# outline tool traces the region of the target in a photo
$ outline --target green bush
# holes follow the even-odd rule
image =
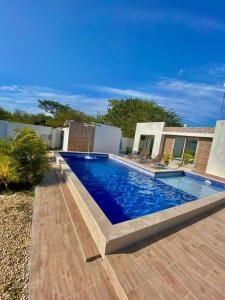
[[[0,191],[7,189],[9,184],[18,182],[18,175],[16,166],[17,164],[15,160],[14,160],[10,157],[6,155],[1,155],[0,160]]]
[[[42,177],[45,171],[48,167],[48,163],[46,155],[47,151],[47,146],[41,138],[36,134],[34,130],[27,128],[22,128],[17,134],[12,142],[11,157],[17,161],[17,170],[20,178],[20,182],[26,184],[30,185],[34,185],[38,183]]]
[[[17,132],[15,138],[5,141],[0,141],[0,181],[1,189],[7,188],[9,183],[18,183],[23,186],[33,186],[38,183],[39,183],[45,171],[48,167],[48,161],[46,156],[47,152],[47,146],[43,140],[36,134],[34,130],[27,128],[23,128]]]
[[[171,154],[166,153],[166,155],[165,153],[163,157],[164,161],[164,162],[169,164],[169,162],[170,162],[172,158]]]
[[[190,153],[184,153],[183,158],[184,165],[186,165],[190,163],[193,163],[194,157],[194,155]]]

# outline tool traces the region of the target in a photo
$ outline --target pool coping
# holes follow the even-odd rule
[[[215,207],[225,203],[225,192],[221,192],[211,196],[190,202],[161,211],[113,225],[106,216],[69,166],[63,158],[58,152],[55,152],[56,160],[67,183],[88,228],[102,256],[113,252],[154,235],[173,226],[177,225],[210,210]],[[135,162],[130,163],[119,156],[114,154],[107,154],[112,158],[135,166],[140,169],[156,174],[162,172],[162,170],[152,172],[147,168],[141,166]],[[75,152],[59,151],[62,153],[79,153]],[[99,155],[104,153],[95,153]]]

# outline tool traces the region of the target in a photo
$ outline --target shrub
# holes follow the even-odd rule
[[[12,158],[17,161],[17,169],[19,176],[19,181],[24,184],[29,185],[34,185],[38,183],[42,177],[45,171],[48,167],[48,163],[46,155],[47,151],[47,146],[44,142],[35,132],[35,131],[29,128],[22,128],[17,134],[12,142],[12,147],[10,153]]]
[[[193,163],[194,159],[194,155],[190,153],[184,153],[183,157],[183,161],[185,165],[190,164],[188,163]]]
[[[130,147],[126,147],[126,154],[131,154],[132,152],[132,148]]]
[[[10,152],[12,148],[12,140],[8,139],[10,140],[0,140],[0,155],[9,155]]]
[[[0,162],[0,190],[4,190],[7,189],[9,184],[18,182],[18,175],[16,165],[16,161],[6,155],[1,155]]]
[[[164,160],[165,163],[169,163],[171,159],[172,158],[170,154],[166,153],[168,154],[166,154],[163,156]]]

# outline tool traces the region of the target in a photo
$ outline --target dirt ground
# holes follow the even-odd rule
[[[32,214],[32,195],[20,192],[10,195],[0,195],[0,299],[28,299],[28,264],[30,248],[30,238]]]

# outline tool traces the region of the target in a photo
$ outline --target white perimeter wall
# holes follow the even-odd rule
[[[69,133],[69,127],[64,128],[62,129],[63,133],[63,143],[62,147],[63,151],[68,151],[68,147]]]
[[[140,139],[141,135],[150,135],[154,136],[154,142],[152,152],[152,156],[153,158],[160,154],[162,149],[162,136],[165,123],[163,122],[148,122],[146,123],[137,123],[135,134],[133,149],[133,153],[137,153],[139,149],[139,147]]]
[[[98,124],[95,128],[95,134],[93,152],[117,153],[119,153],[120,149],[120,145],[122,136],[121,129],[119,128],[106,125],[102,124]]]
[[[29,124],[17,123],[5,121],[0,120],[0,139],[6,139],[10,137],[15,137],[16,133],[17,135],[17,130],[24,128],[29,128],[33,129],[36,133],[40,135],[41,137],[50,147],[55,148],[60,148],[61,144],[61,128],[54,128],[43,126]]]
[[[129,148],[132,150],[133,148],[134,139],[132,138],[122,137],[121,143],[120,152],[126,152],[128,147]]]
[[[225,178],[225,121],[217,121],[214,133],[214,136],[211,148],[210,154],[206,171],[206,173],[217,176]]]

